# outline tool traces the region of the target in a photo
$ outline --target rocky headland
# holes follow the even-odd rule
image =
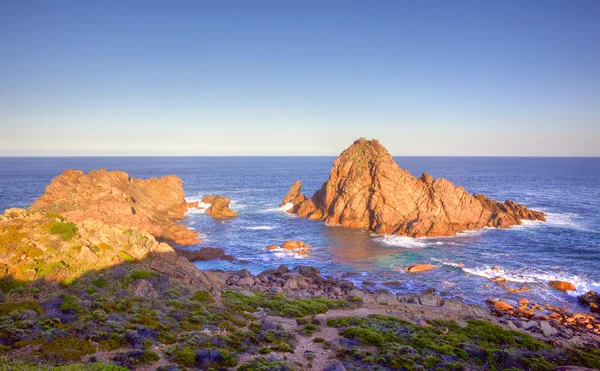
[[[100,169],[86,173],[76,170],[68,170],[53,179],[42,196],[32,204],[29,210],[60,214],[70,222],[77,223],[91,220],[112,226],[133,227],[151,234],[159,241],[178,245],[188,245],[200,243],[197,237],[197,233],[178,223],[188,209],[189,204],[185,201],[181,178],[173,175],[145,180],[132,178],[125,172]]]
[[[291,204],[289,211],[303,217],[352,228],[359,228],[382,234],[392,234],[419,237],[449,236],[464,231],[489,227],[504,228],[520,224],[522,220],[534,220],[545,221],[545,214],[509,200],[503,203],[491,200],[482,195],[470,194],[464,189],[443,178],[435,179],[425,172],[418,179],[399,167],[385,148],[376,140],[366,140],[362,137],[344,151],[334,162],[329,178],[311,198],[306,198],[301,192],[301,182],[296,180],[281,204]]]

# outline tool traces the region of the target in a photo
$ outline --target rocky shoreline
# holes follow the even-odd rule
[[[197,245],[197,233],[178,223],[188,209],[206,207],[206,213],[216,219],[236,217],[226,197],[219,195],[190,203],[184,199],[180,179],[173,176],[143,181],[121,172],[93,171],[87,174],[70,170],[55,179],[29,210],[10,208],[0,218],[0,367],[19,370],[27,367],[68,365],[74,369],[175,371],[192,369],[209,370],[390,370],[459,369],[478,370],[510,368],[552,370],[559,366],[573,365],[600,368],[600,324],[598,295],[592,292],[580,297],[579,302],[590,307],[589,315],[522,299],[517,307],[492,298],[483,305],[466,304],[459,298],[437,294],[435,287],[421,293],[391,292],[366,281],[359,286],[346,278],[323,275],[316,267],[300,266],[291,269],[284,265],[255,274],[245,269],[237,271],[199,270],[190,261],[219,259],[231,261],[236,259],[213,247],[188,248],[182,245]],[[312,247],[303,241],[288,240],[280,246],[266,246],[268,251],[289,251],[299,255],[309,254]],[[529,215],[540,220],[543,215],[507,201],[502,215]],[[404,269],[412,275],[436,268],[430,264],[416,264]],[[377,142],[357,141],[361,153],[380,148]],[[575,287],[566,282],[552,282],[554,289],[571,291]],[[287,194],[285,201],[304,205],[303,196]],[[493,224],[504,225],[506,220],[494,213]],[[507,285],[503,276],[491,280],[499,286]],[[445,232],[444,220],[431,230]],[[355,156],[352,164],[368,165]],[[400,282],[388,282],[388,286],[401,287]],[[298,182],[290,192],[300,193]]]

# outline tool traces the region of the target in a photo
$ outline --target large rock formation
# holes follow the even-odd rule
[[[171,244],[186,245],[200,243],[196,233],[177,223],[189,207],[184,198],[181,178],[173,175],[145,180],[131,178],[126,172],[101,170],[90,171],[87,175],[83,171],[69,170],[53,179],[42,196],[32,204],[29,210],[60,213],[70,222],[97,221],[113,226],[134,227],[152,234],[157,240]]]
[[[295,182],[283,201],[294,204],[289,211],[300,216],[353,228],[360,228],[384,234],[395,234],[415,237],[452,235],[458,232],[488,227],[504,228],[521,223],[521,219],[545,221],[545,215],[541,212],[531,210],[525,206],[509,200],[503,203],[491,200],[482,195],[471,195],[464,189],[443,178],[435,179],[425,172],[419,179],[399,167],[385,148],[376,140],[368,141],[362,137],[342,153],[334,162],[329,178],[323,185],[310,199],[306,199],[300,192],[301,183]]]

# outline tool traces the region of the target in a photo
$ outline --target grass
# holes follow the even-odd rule
[[[54,339],[50,342],[42,345],[42,354],[44,358],[52,362],[59,362],[80,361],[83,355],[95,353],[96,349],[89,340],[82,340],[72,337],[63,337]]]
[[[470,320],[465,328],[452,321],[428,321],[431,326],[418,326],[391,316],[373,315],[365,318],[351,317],[343,317],[327,321],[329,325],[338,328],[342,336],[350,341],[343,344],[338,350],[338,357],[359,368],[365,364],[412,370],[424,367],[428,369],[462,369],[468,366],[475,369],[510,369],[552,370],[559,365],[569,364],[596,368],[600,367],[600,350],[591,348],[557,349],[524,333],[507,330],[483,320]],[[367,350],[357,351],[356,345],[374,347],[374,351]]]
[[[130,277],[132,280],[147,279],[154,277],[158,274],[157,272],[149,270],[136,270],[131,273]]]
[[[77,235],[77,229],[76,225],[70,222],[55,222],[50,225],[49,231],[51,234],[60,235],[63,240],[69,240]]]
[[[227,291],[224,296],[224,301],[225,305],[233,309],[254,312],[259,308],[268,308],[274,315],[295,318],[324,313],[331,309],[336,309],[346,307],[347,303],[343,301],[322,298],[300,299],[291,299],[283,295],[269,296],[261,292],[255,292],[253,296],[248,296],[238,292]]]

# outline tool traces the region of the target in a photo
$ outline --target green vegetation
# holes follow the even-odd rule
[[[124,261],[128,263],[133,263],[137,262],[137,259],[136,259],[131,255],[125,251],[121,250],[120,252],[119,250],[119,257]]]
[[[507,369],[512,367],[518,369],[552,370],[559,364],[574,364],[586,367],[600,367],[600,350],[586,348],[553,350],[551,346],[521,332],[505,330],[486,321],[472,320],[463,328],[453,321],[429,321],[430,326],[417,326],[392,316],[372,315],[366,318],[344,317],[328,321],[328,325],[340,328],[340,334],[351,341],[338,349],[338,357],[351,364],[385,365],[393,369],[419,370],[423,367],[427,369],[455,369],[474,368]],[[376,347],[375,351],[356,351],[355,345]]]
[[[205,291],[196,291],[192,297],[192,301],[193,300],[200,302],[207,302],[211,303],[215,301],[210,295],[211,294]]]
[[[55,222],[50,225],[49,232],[52,234],[60,235],[64,240],[69,240],[77,235],[77,229],[76,225],[70,222]]]
[[[60,219],[62,222],[64,219],[64,218],[61,214],[53,212],[48,212],[47,214],[48,218],[55,219]]]
[[[95,353],[96,349],[89,340],[81,340],[77,338],[69,337],[54,338],[51,342],[42,345],[42,354],[49,362],[59,362],[80,361],[83,355]]]
[[[136,270],[131,273],[130,277],[132,280],[147,279],[154,277],[158,274],[157,272],[149,270]]]
[[[241,365],[237,370],[240,371],[294,371],[295,369],[287,362],[280,361],[276,360],[269,360],[265,358],[258,357]]]
[[[267,308],[276,315],[295,318],[324,313],[331,309],[336,309],[345,307],[347,303],[343,301],[334,300],[323,298],[299,299],[291,299],[283,295],[269,296],[261,292],[255,292],[253,296],[248,296],[238,292],[227,291],[224,296],[224,304],[230,308],[237,310],[242,310],[250,312],[254,312],[259,308]]]
[[[128,369],[117,365],[98,363],[84,363],[86,364],[79,363],[66,366],[35,366],[29,365],[7,358],[0,358],[0,371],[84,371],[128,371]]]

